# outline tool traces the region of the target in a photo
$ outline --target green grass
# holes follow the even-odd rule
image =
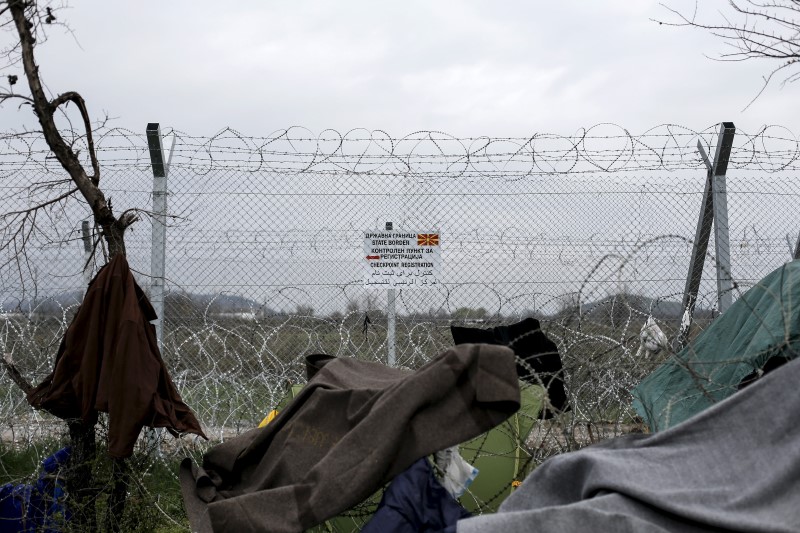
[[[41,442],[25,447],[14,446],[0,442],[0,485],[8,483],[27,483],[35,480],[38,476],[42,460],[62,447],[58,442]]]

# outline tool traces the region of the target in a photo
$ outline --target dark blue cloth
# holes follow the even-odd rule
[[[34,485],[18,484],[7,484],[0,486],[0,533],[33,533],[37,532],[54,533],[63,530],[63,523],[70,518],[70,514],[63,504],[65,496],[62,482],[57,478],[52,477],[59,467],[68,461],[71,449],[67,447],[60,450],[43,460],[42,465],[43,471]]]
[[[386,490],[375,514],[362,530],[362,533],[405,533],[455,531],[456,521],[471,516],[442,486],[435,477],[427,459],[422,458],[395,478]]]

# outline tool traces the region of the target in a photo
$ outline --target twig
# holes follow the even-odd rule
[[[33,386],[25,379],[13,363],[11,353],[6,353],[2,360],[3,365],[13,382],[27,395],[33,390]]]

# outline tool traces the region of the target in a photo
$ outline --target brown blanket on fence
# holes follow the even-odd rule
[[[160,355],[153,326],[148,322],[156,318],[155,311],[134,279],[124,256],[118,255],[102,268],[90,283],[85,298],[61,341],[53,372],[28,394],[28,401],[33,408],[45,410],[63,419],[81,419],[90,426],[96,422],[97,412],[107,412],[109,416],[109,455],[118,458],[129,457],[142,427],[164,427],[175,433],[190,432],[205,437],[193,412],[182,400],[170,378]]]
[[[182,491],[193,532],[299,532],[314,526],[361,502],[421,457],[475,437],[503,421],[519,408],[520,397],[513,352],[509,348],[480,345],[462,345],[445,352],[414,373],[380,364],[347,358],[318,357],[310,367],[315,374],[293,402],[266,427],[255,429],[215,447],[204,456],[202,469],[186,459],[180,469]]]

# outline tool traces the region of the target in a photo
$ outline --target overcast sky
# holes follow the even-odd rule
[[[656,0],[546,1],[407,0],[389,3],[371,0],[266,2],[152,1],[77,0],[57,15],[73,29],[75,36],[56,30],[37,52],[42,75],[52,93],[76,90],[83,94],[93,115],[118,117],[114,125],[142,131],[150,120],[195,135],[210,135],[228,126],[250,135],[263,135],[297,124],[318,133],[328,127],[344,132],[353,128],[381,129],[396,137],[420,130],[439,130],[460,136],[527,136],[537,132],[568,134],[601,122],[614,122],[636,134],[663,123],[676,123],[700,130],[723,120],[734,121],[740,131],[755,132],[762,124],[780,124],[798,132],[800,85],[772,86],[746,111],[742,110],[761,88],[761,77],[771,69],[768,62],[723,63],[710,59],[725,49],[721,41],[699,30],[662,26],[650,19],[675,20]],[[729,10],[726,0],[703,0],[700,15],[714,18]],[[13,108],[0,111],[0,120],[13,126],[30,111]],[[692,12],[694,1],[666,0],[669,6]]]

